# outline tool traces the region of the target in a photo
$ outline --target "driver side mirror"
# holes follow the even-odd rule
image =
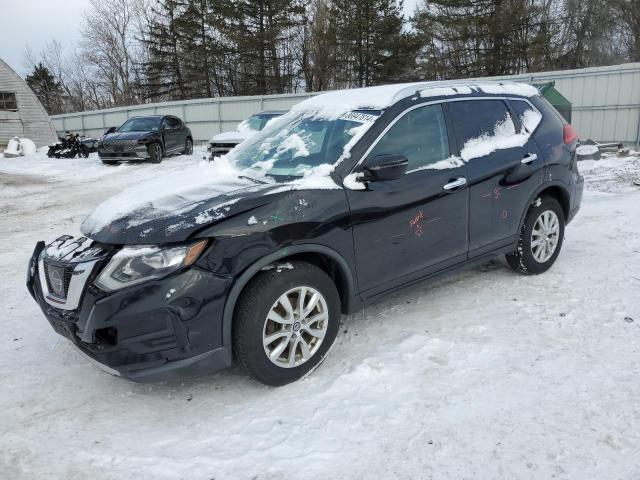
[[[110,127],[105,131],[105,135],[107,135],[115,132],[116,131],[116,127]]]
[[[389,181],[397,179],[401,177],[405,174],[408,167],[408,160],[405,156],[397,154],[384,154],[367,159],[364,166],[365,176],[365,180],[372,181]]]

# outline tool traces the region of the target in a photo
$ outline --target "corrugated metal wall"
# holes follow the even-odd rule
[[[538,73],[493,78],[539,83],[556,81],[556,88],[573,103],[573,123],[579,131],[581,140],[589,138],[601,141],[620,141],[637,145],[640,140],[640,62],[614,66]],[[100,136],[109,126],[118,126],[131,116],[153,114],[172,114],[184,119],[193,132],[196,142],[205,142],[214,134],[234,129],[240,121],[257,112],[270,109],[285,110],[310,96],[309,94],[282,95],[218,98],[171,102],[62,115],[51,117],[59,133],[69,129],[90,136]]]
[[[56,140],[56,133],[48,115],[35,95],[27,85],[5,62],[0,59],[0,92],[15,93],[19,111],[12,111],[0,110],[0,144],[6,145],[11,138],[15,136],[27,137],[36,143],[38,147],[46,145]]]

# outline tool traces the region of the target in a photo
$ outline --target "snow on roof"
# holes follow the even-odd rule
[[[341,115],[348,111],[363,109],[370,109],[379,110],[387,108],[399,101],[418,93],[423,97],[430,97],[450,95],[480,93],[510,95],[516,95],[530,97],[538,94],[538,90],[534,87],[525,83],[490,81],[481,82],[469,81],[433,81],[427,82],[404,83],[333,91],[318,95],[304,101],[294,106],[291,111],[296,112],[311,111],[318,116],[330,119],[336,119]]]

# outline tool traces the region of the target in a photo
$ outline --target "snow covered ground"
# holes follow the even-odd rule
[[[548,273],[534,277],[517,276],[500,260],[433,284],[401,293],[344,321],[331,357],[307,379],[276,390],[253,382],[236,369],[207,377],[154,385],[133,384],[98,371],[51,329],[24,286],[26,262],[37,239],[50,240],[63,233],[76,233],[83,218],[103,199],[146,178],[168,176],[200,161],[203,151],[191,157],[171,157],[159,165],[137,164],[104,167],[95,159],[51,160],[38,156],[0,160],[0,468],[1,479],[346,479],[398,478],[445,479],[640,479],[640,186],[640,159],[632,157],[580,163],[587,185],[581,213],[568,228],[560,259]]]

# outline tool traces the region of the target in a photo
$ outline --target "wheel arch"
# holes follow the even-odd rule
[[[359,302],[355,294],[356,290],[355,277],[346,260],[336,251],[323,245],[315,244],[304,244],[287,247],[266,256],[255,262],[240,275],[232,287],[225,303],[223,315],[223,341],[225,346],[232,345],[233,320],[238,300],[248,284],[263,268],[276,262],[282,262],[298,260],[310,263],[320,268],[331,277],[336,285],[341,301],[341,309],[343,313],[350,313]]]
[[[519,226],[518,232],[521,231],[525,219],[530,207],[536,199],[541,196],[550,196],[558,201],[562,208],[565,218],[565,222],[569,218],[570,210],[570,195],[566,186],[559,182],[547,182],[539,187],[530,198],[527,204],[527,207],[522,214]]]

